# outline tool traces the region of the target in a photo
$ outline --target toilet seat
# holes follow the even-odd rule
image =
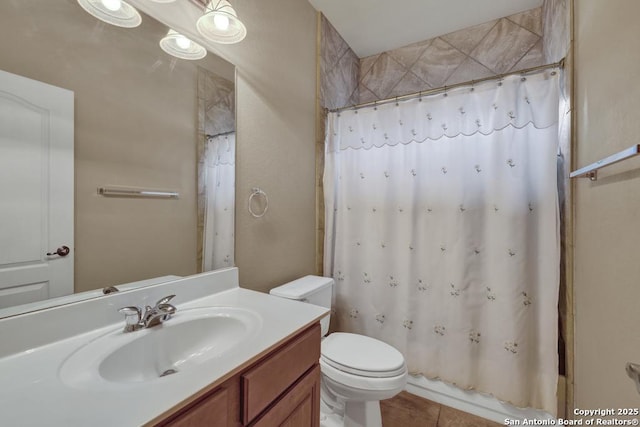
[[[323,340],[321,346],[321,362],[339,371],[360,377],[373,378],[391,378],[406,374],[406,367],[403,355],[393,347],[383,342],[373,338],[357,334],[345,333],[333,333]]]

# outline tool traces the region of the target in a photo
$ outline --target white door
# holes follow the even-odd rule
[[[32,302],[73,293],[73,271],[74,155],[73,151],[74,135],[74,92],[8,73],[0,70],[0,308]],[[66,256],[64,247],[68,247],[70,252]],[[55,253],[60,248],[59,254]]]

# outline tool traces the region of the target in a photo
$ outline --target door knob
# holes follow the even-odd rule
[[[61,246],[54,252],[50,252],[45,255],[49,256],[58,255],[58,256],[63,257],[67,256],[70,252],[70,248],[67,246]]]

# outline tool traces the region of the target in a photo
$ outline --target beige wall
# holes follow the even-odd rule
[[[215,47],[218,52],[237,66],[236,88],[237,92],[236,225],[236,264],[239,268],[241,286],[262,291],[304,275],[314,273],[315,261],[315,153],[316,12],[306,0],[271,0],[255,2],[235,2],[234,6],[249,31],[245,40],[235,45]],[[252,218],[247,209],[251,187],[261,187],[269,196],[269,210],[263,218]]]
[[[154,63],[160,57],[142,56],[153,61],[129,75],[109,75],[97,67],[72,78],[67,76],[72,64],[48,82],[69,88],[68,80],[80,82],[83,89],[98,91],[105,100],[92,108],[78,105],[77,115],[87,113],[97,123],[97,116],[105,111],[114,117],[102,125],[106,128],[130,129],[132,134],[105,138],[98,132],[86,133],[86,143],[77,136],[77,260],[88,268],[77,272],[78,279],[97,286],[107,271],[114,271],[108,260],[116,260],[118,276],[126,276],[130,269],[145,272],[153,270],[163,274],[188,274],[196,270],[195,149],[195,101],[189,101],[196,87],[196,70],[183,61]],[[314,272],[315,242],[315,146],[316,13],[308,2],[296,0],[271,0],[267,2],[237,2],[233,4],[249,31],[246,39],[237,45],[216,45],[213,50],[237,66],[237,146],[236,263],[240,270],[240,282],[245,287],[265,291],[278,284]],[[100,199],[94,193],[98,184],[135,184],[179,189],[183,195],[179,202],[141,201],[134,205],[126,200]],[[269,210],[263,219],[255,219],[247,212],[247,202],[252,187],[261,187],[269,196]],[[133,58],[125,59],[110,48],[101,52],[109,63],[115,62],[122,72],[129,68]],[[84,29],[82,39],[88,41],[106,27],[87,15],[91,26]],[[130,110],[146,110],[154,116],[144,123],[128,121]],[[162,84],[170,91],[160,95],[147,88],[146,81],[165,78]],[[120,91],[102,90],[105,86],[96,82],[112,77],[122,82]],[[61,49],[43,49],[50,62],[60,62]],[[134,77],[141,79],[140,96],[132,96]],[[34,72],[30,77],[44,79],[47,70],[30,67]],[[191,14],[184,7],[177,16],[163,17],[165,22]],[[173,130],[156,133],[152,130],[159,125],[173,126]],[[136,219],[118,220],[123,211],[136,214]],[[21,2],[0,2],[1,7],[8,10]],[[83,51],[69,53],[83,63]],[[95,244],[81,240],[84,234],[91,235]],[[150,2],[131,2],[144,10]],[[127,49],[134,58],[142,54],[135,49]],[[32,28],[32,22],[22,22],[19,28]],[[138,261],[129,267],[122,262],[130,259]],[[159,237],[153,242],[139,235]],[[3,25],[0,34],[10,30]],[[76,4],[75,0],[63,0],[69,4]],[[82,144],[90,144],[91,148],[83,149]],[[50,22],[58,23],[61,18],[57,17]],[[2,38],[9,43],[13,36]],[[0,64],[6,60],[0,53]]]
[[[197,127],[197,64],[214,69],[233,80],[233,65],[212,57],[196,63],[175,60],[160,50],[158,43],[167,28],[144,16],[142,27],[126,30],[103,24],[83,11],[74,0],[23,0],[19,2],[0,1],[0,69],[75,91],[75,240],[76,292],[167,274],[188,275],[196,272],[196,164],[195,143]],[[105,185],[117,185],[172,189],[180,192],[180,200],[152,200],[109,198],[96,195],[96,187]]]
[[[627,361],[640,362],[640,253],[638,249],[640,234],[637,223],[640,213],[640,160],[633,159],[602,170],[596,183],[583,178],[575,181],[575,274],[574,283],[575,305],[575,407],[591,409],[637,407],[640,398],[631,380],[626,376],[624,368]],[[640,79],[640,59],[637,47],[640,31],[637,19],[640,14],[640,3],[636,0],[575,0],[575,26],[576,79],[575,110],[577,119],[576,148],[574,168],[584,166],[637,143],[640,132],[640,95],[638,83]]]

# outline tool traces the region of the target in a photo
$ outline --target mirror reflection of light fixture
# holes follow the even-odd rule
[[[120,27],[131,28],[139,26],[142,20],[138,11],[123,0],[77,0],[79,5],[88,13],[106,23]]]
[[[204,58],[207,53],[206,49],[200,45],[192,41],[183,35],[174,30],[170,29],[165,37],[161,39],[160,46],[165,52],[177,58],[189,60],[196,60]]]
[[[198,20],[196,25],[199,32],[202,36],[211,41],[223,44],[231,44],[240,42],[246,37],[246,28],[242,22],[238,19],[236,12],[227,0],[210,0],[206,5],[204,14]]]

